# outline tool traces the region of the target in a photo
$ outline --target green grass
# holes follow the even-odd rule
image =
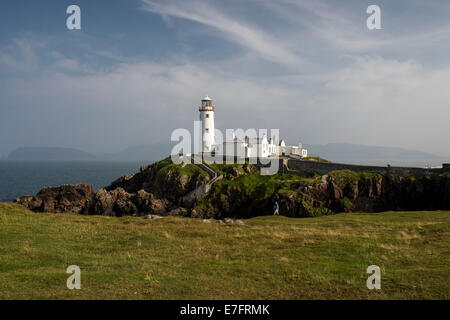
[[[208,173],[197,166],[193,164],[187,164],[184,166],[176,164],[170,164],[166,166],[165,166],[158,171],[157,176],[157,180],[160,176],[162,180],[164,178],[170,174],[183,175],[187,177],[192,177],[198,175],[206,178],[210,178],[209,177]]]
[[[334,180],[340,184],[344,184],[362,180],[382,179],[382,175],[377,173],[365,172],[357,172],[349,170],[336,170],[328,173],[328,175],[332,177]]]
[[[174,164],[170,158],[166,158],[156,163],[158,167],[158,169],[154,183],[154,190],[159,194],[163,195],[167,192],[167,188],[173,186],[175,180],[186,180],[186,186],[191,189],[195,188],[197,182],[206,183],[210,178],[208,173],[197,166],[193,164]],[[172,180],[172,183],[167,181]]]
[[[157,162],[159,168],[158,173],[158,177],[164,177],[170,173],[190,177],[197,175],[207,178],[209,177],[208,173],[197,166],[193,164],[183,164],[185,165],[174,164],[169,157]]]
[[[222,180],[216,183],[219,188],[223,188],[224,186],[237,188],[243,191],[245,190],[250,193],[256,189],[261,189],[265,194],[269,195],[273,195],[276,189],[284,189],[288,190],[295,189],[294,185],[295,185],[301,182],[312,183],[316,182],[317,183],[321,181],[321,177],[319,176],[312,178],[308,178],[290,174],[279,174],[269,175],[251,174],[247,174],[237,178],[233,180]]]
[[[0,299],[257,299],[450,299],[450,211],[420,212],[389,212],[373,214],[349,213],[305,219],[265,216],[244,220],[245,224],[222,224],[198,219],[171,217],[150,221],[139,217],[112,217],[63,214],[33,213],[16,204],[0,203]],[[380,266],[382,271],[381,290],[366,289],[366,267],[373,264]],[[65,269],[72,263],[81,267],[81,290],[67,290]]]

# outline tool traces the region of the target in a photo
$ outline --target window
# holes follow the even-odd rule
[[[206,114],[206,118],[209,118],[209,114]]]
[[[209,132],[209,128],[206,128],[205,131],[207,134]]]

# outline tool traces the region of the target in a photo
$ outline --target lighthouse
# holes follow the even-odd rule
[[[214,116],[215,108],[212,104],[212,99],[206,95],[201,101],[201,105],[199,108],[200,116],[200,120],[202,124],[202,134],[203,152],[209,152],[213,151],[212,148],[215,142],[214,131],[215,130],[214,123]]]

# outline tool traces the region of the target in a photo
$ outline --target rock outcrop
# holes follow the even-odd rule
[[[75,185],[64,185],[56,187],[45,187],[34,196],[24,196],[15,200],[15,202],[26,206],[31,210],[41,212],[69,212],[85,214],[92,204],[93,198],[95,193],[92,185],[82,184]]]
[[[148,166],[142,166],[139,173],[121,177],[95,193],[91,185],[82,184],[74,185],[65,185],[57,187],[45,187],[36,196],[22,196],[14,201],[23,205],[36,212],[65,212],[117,216],[134,215],[173,215],[186,214],[178,206],[178,199],[209,180],[209,175],[193,165],[178,166],[172,163],[169,158]]]
[[[262,215],[272,214],[274,201],[279,201],[281,215],[296,217],[309,217],[348,211],[358,211],[371,212],[391,210],[450,210],[450,173],[414,177],[404,177],[343,170],[336,170],[322,176],[312,173],[308,175],[283,175],[265,176],[258,174],[253,166],[247,164],[226,166],[222,165],[216,168],[223,178],[212,185],[209,193],[194,199],[190,205],[186,206],[183,200],[200,186],[206,185],[211,178],[204,170],[193,164],[175,165],[168,158],[148,166],[143,166],[138,173],[120,178],[95,193],[91,185],[82,184],[43,188],[37,195],[20,197],[15,201],[36,212],[67,212],[115,216],[136,215],[142,216],[155,215],[159,216],[178,215],[195,217],[223,219],[228,218],[246,218]]]

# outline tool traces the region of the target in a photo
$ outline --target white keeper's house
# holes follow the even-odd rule
[[[233,134],[233,138],[230,140],[222,142],[215,142],[215,133],[214,118],[215,108],[210,97],[206,96],[201,101],[201,105],[199,108],[200,116],[200,120],[202,124],[202,133],[203,153],[214,153],[217,155],[231,156],[238,155],[247,158],[275,157],[284,155],[288,156],[307,157],[307,149],[302,148],[302,144],[300,142],[298,146],[286,146],[285,141],[281,140],[278,144],[273,137],[268,139],[264,134],[262,137],[251,137],[247,136],[240,138]]]

